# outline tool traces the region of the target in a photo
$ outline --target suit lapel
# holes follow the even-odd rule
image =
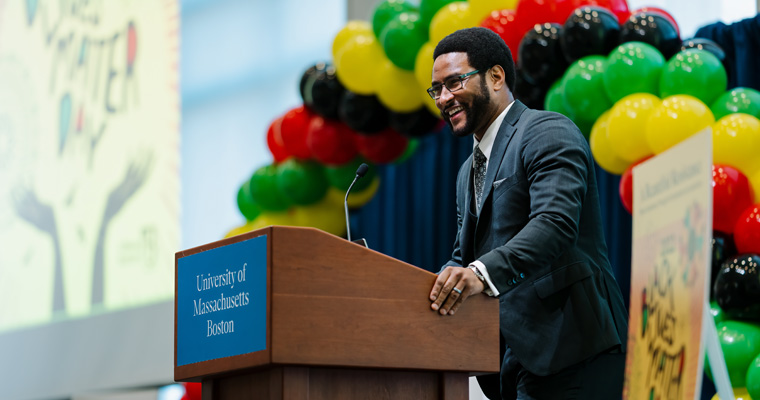
[[[490,155],[484,183],[484,192],[481,200],[480,209],[483,210],[486,199],[490,197],[494,180],[500,167],[508,145],[516,129],[515,126],[520,116],[527,108],[527,107],[517,99],[505,116],[495,138]]]
[[[459,188],[459,194],[464,200],[464,209],[460,210],[462,221],[462,225],[460,235],[460,246],[463,264],[467,264],[474,259],[472,257],[472,234],[474,227],[474,217],[472,211],[473,207],[472,202],[474,189],[472,181],[473,171],[472,165],[473,161],[473,156],[472,155],[465,161],[466,171],[467,171],[464,185]]]

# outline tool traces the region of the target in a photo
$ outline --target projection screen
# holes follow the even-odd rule
[[[9,398],[41,398],[64,397],[94,389],[166,384],[172,380],[173,340],[174,252],[179,248],[179,155],[180,105],[178,64],[179,6],[176,0],[0,1],[0,286],[0,376],[4,376],[3,395]]]

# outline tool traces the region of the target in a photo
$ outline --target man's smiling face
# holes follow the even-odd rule
[[[490,107],[490,94],[485,81],[485,70],[466,78],[461,89],[451,92],[444,86],[441,90],[441,95],[436,101],[436,105],[441,112],[442,117],[450,126],[456,136],[462,137],[478,132],[482,134],[487,127],[488,120],[486,116]],[[458,52],[441,54],[434,62],[432,78],[433,86],[442,84],[474,70],[470,65],[466,53]]]

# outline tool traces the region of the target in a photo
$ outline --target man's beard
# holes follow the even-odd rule
[[[490,94],[484,81],[481,81],[481,89],[479,93],[473,96],[470,104],[459,104],[463,107],[466,117],[465,125],[460,129],[455,129],[447,115],[443,115],[445,120],[452,129],[454,136],[461,137],[467,136],[473,134],[477,124],[482,122],[486,115],[490,104]]]

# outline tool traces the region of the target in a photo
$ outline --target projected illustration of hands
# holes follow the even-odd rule
[[[26,187],[19,187],[14,191],[13,198],[13,203],[16,213],[19,217],[50,236],[54,247],[55,263],[54,267],[53,306],[53,312],[65,312],[65,299],[63,289],[63,278],[61,249],[57,226],[56,222],[55,213],[51,205],[41,202],[34,191]]]
[[[139,156],[131,162],[122,180],[109,194],[98,235],[93,264],[94,267],[93,272],[91,305],[102,305],[104,298],[104,256],[105,237],[109,226],[114,217],[120,212],[126,203],[138,190],[147,180],[151,170],[153,157],[152,152]]]

